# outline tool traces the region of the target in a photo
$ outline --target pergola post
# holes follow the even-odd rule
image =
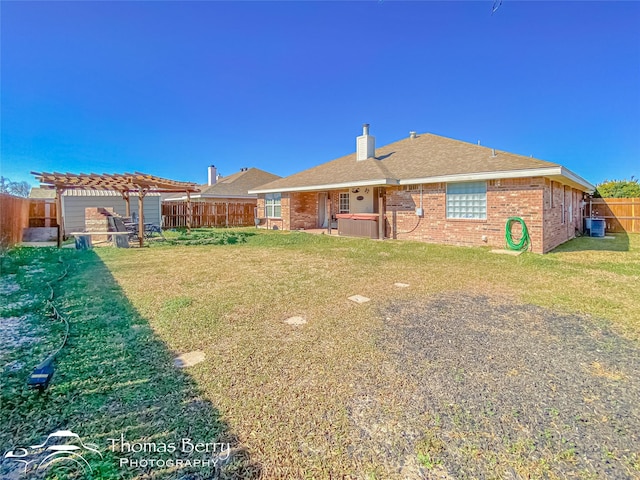
[[[64,235],[64,217],[62,207],[62,193],[68,189],[86,189],[119,191],[126,203],[126,215],[130,218],[132,214],[130,202],[131,194],[137,192],[139,201],[138,203],[139,225],[138,229],[140,246],[144,246],[144,198],[149,192],[162,193],[173,193],[186,192],[188,201],[188,228],[190,232],[192,221],[192,215],[190,197],[190,193],[199,191],[197,184],[186,182],[179,182],[137,172],[120,174],[97,174],[47,173],[30,172],[43,184],[56,189],[56,218],[58,225],[57,245],[61,246]]]
[[[190,193],[189,191],[186,192],[187,200],[187,233],[191,234],[192,216],[192,207]]]
[[[144,211],[143,213],[144,205],[144,197],[146,192],[142,189],[139,189],[138,194],[139,199],[138,206],[138,212],[139,222],[138,226],[139,246],[142,247],[144,246]]]
[[[122,194],[123,198],[125,201],[126,208],[126,212],[125,216],[130,218],[131,216],[130,200],[130,196],[128,191],[123,191]]]
[[[62,194],[64,193],[64,189],[56,187],[56,211],[57,233],[57,247],[61,249],[64,231],[63,223],[62,202]]]

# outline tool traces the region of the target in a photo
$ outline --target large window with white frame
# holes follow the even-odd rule
[[[281,193],[271,193],[265,195],[265,216],[268,218],[281,218]]]
[[[339,213],[349,213],[350,209],[350,194],[348,193],[340,193],[339,196]]]
[[[486,197],[487,185],[484,180],[479,182],[470,182],[448,183],[446,193],[446,214],[447,218],[460,219],[486,219],[487,208],[486,207],[487,201]]]

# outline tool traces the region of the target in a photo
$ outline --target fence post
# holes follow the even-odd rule
[[[187,196],[187,233],[191,233],[192,217],[192,209],[190,193],[189,191],[186,192]]]

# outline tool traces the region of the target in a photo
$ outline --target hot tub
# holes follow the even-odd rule
[[[347,214],[337,214],[336,217],[338,221],[338,234],[342,236],[362,237],[376,239],[378,238],[378,227],[379,215],[375,213],[351,213]]]

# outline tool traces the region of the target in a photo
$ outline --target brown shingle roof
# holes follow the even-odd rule
[[[51,189],[47,189],[39,187],[32,187],[29,194],[29,198],[38,199],[56,199],[56,191]]]
[[[261,186],[254,191],[274,191],[281,189],[286,190],[295,188],[377,181],[383,184],[405,183],[411,180],[456,175],[503,172],[554,167],[561,168],[558,164],[497,150],[494,157],[491,148],[426,133],[413,138],[407,138],[376,149],[376,157],[358,162],[354,153]]]
[[[257,197],[257,194],[249,194],[248,191],[261,185],[281,178],[280,176],[267,172],[257,168],[249,168],[246,170],[242,170],[226,177],[222,177],[213,185],[202,185],[200,194],[192,195],[192,199],[197,197],[210,198]],[[176,195],[169,198],[173,200],[185,197],[184,195]]]

